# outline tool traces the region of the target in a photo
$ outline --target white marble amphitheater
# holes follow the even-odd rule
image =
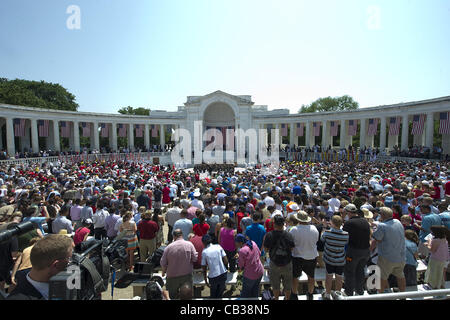
[[[63,126],[69,126],[64,135],[69,138],[70,151],[80,151],[81,127],[89,126],[90,149],[100,150],[100,135],[108,138],[109,147],[113,150],[118,150],[118,136],[125,134],[118,128],[125,126],[128,146],[129,150],[136,150],[135,142],[137,134],[136,128],[144,128],[142,135],[145,147],[149,149],[152,141],[157,140],[159,144],[164,145],[170,129],[182,128],[194,132],[194,122],[199,121],[203,124],[203,130],[210,127],[248,130],[252,128],[258,129],[267,128],[280,129],[281,134],[280,139],[287,145],[312,146],[316,144],[338,148],[346,147],[352,143],[352,134],[349,134],[349,123],[359,123],[360,146],[373,147],[388,150],[396,145],[405,150],[411,144],[433,147],[434,132],[433,128],[435,121],[439,121],[441,114],[450,111],[450,96],[419,101],[372,107],[366,107],[351,111],[299,114],[290,114],[288,109],[277,109],[269,111],[267,105],[255,105],[250,95],[234,95],[219,91],[202,96],[188,96],[187,101],[174,112],[151,110],[150,116],[141,116],[87,112],[75,112],[41,109],[30,106],[21,106],[0,104],[0,149],[6,149],[9,155],[14,155],[17,150],[29,150],[37,153],[40,147],[39,138],[45,139],[45,148],[56,151],[63,151],[59,142]],[[409,124],[419,115],[424,115],[423,132],[414,135],[414,141],[408,141]],[[392,118],[398,119],[401,124],[398,134],[392,134],[389,129],[389,124]],[[442,141],[443,154],[450,153],[450,135],[444,133]],[[369,124],[376,120],[380,124],[378,132],[368,132]],[[22,118],[25,129],[23,134],[16,134],[15,127]],[[46,120],[48,133],[42,134],[40,128],[44,122],[40,120]],[[332,146],[334,136],[339,136],[339,145]],[[321,142],[315,129],[316,126],[320,126]],[[379,134],[380,138],[376,146],[374,137]],[[333,126],[338,125],[338,131],[329,129]],[[158,129],[157,134],[152,134],[153,127]],[[99,128],[105,128],[107,133],[101,133]],[[281,129],[286,127],[289,131]]]

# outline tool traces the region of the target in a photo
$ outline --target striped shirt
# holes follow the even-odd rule
[[[324,232],[321,237],[322,242],[324,242],[324,247],[323,260],[326,264],[334,266],[341,266],[345,265],[345,247],[348,242],[349,238],[348,232],[332,228]]]

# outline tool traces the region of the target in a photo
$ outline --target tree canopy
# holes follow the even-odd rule
[[[77,111],[79,106],[75,101],[75,96],[59,84],[55,84],[42,81],[33,81],[20,79],[10,80],[4,78],[0,78],[0,103],[40,108],[63,110],[73,111]]]
[[[119,113],[123,114],[140,115],[144,115],[149,116],[150,114],[150,110],[149,108],[137,107],[139,108],[134,108],[130,106],[126,106],[128,107],[123,107],[118,110]]]
[[[318,112],[337,111],[350,110],[354,110],[359,108],[358,102],[354,101],[353,98],[347,95],[339,97],[330,97],[320,98],[308,105],[302,105],[302,106],[298,113],[311,113]]]

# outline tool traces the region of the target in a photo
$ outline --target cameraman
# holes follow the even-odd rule
[[[147,284],[145,288],[145,294],[146,300],[170,300],[169,293],[167,290],[163,290],[164,283],[163,279],[159,276],[153,276]]]
[[[11,300],[30,300],[43,299],[47,300],[49,295],[49,282],[50,278],[62,271],[66,268],[72,255],[73,247],[73,240],[64,235],[52,234],[40,240],[35,244],[31,251],[30,258],[32,266],[31,270],[22,281],[19,281],[17,286],[6,299]]]

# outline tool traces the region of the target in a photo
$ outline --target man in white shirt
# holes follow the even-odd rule
[[[210,298],[222,298],[222,296],[226,286],[227,274],[227,270],[225,266],[228,262],[225,252],[221,246],[217,244],[213,245],[211,236],[207,234],[202,237],[202,241],[205,248],[203,249],[201,262],[205,283],[210,289]],[[207,268],[209,268],[209,273],[207,277]]]
[[[341,204],[340,200],[336,198],[336,194],[334,192],[330,195],[332,195],[332,198],[328,200],[329,205],[332,210],[336,213],[337,212],[339,212],[340,204]]]
[[[302,274],[303,271],[308,275],[308,290],[307,297],[308,301],[313,299],[315,268],[318,254],[317,247],[317,242],[319,239],[319,233],[316,227],[310,224],[311,219],[305,211],[300,211],[294,216],[299,224],[290,230],[291,233],[294,238],[295,246],[292,252],[293,260],[293,285],[292,289],[294,295],[297,295],[298,279]]]
[[[104,208],[102,209],[98,209],[95,214],[94,214],[92,219],[94,224],[94,233],[95,239],[99,240],[103,239],[107,237],[107,232],[105,226],[105,218],[109,216],[109,212]]]
[[[173,238],[173,237],[172,233],[174,224],[180,219],[181,219],[181,213],[182,209],[179,198],[174,201],[174,206],[167,211],[165,218],[168,224],[168,235],[167,240],[168,238],[168,243],[172,242]]]
[[[204,205],[202,201],[197,198],[200,197],[200,193],[199,191],[195,191],[194,194],[194,199],[191,203],[191,206],[197,207],[199,209],[204,210]]]

